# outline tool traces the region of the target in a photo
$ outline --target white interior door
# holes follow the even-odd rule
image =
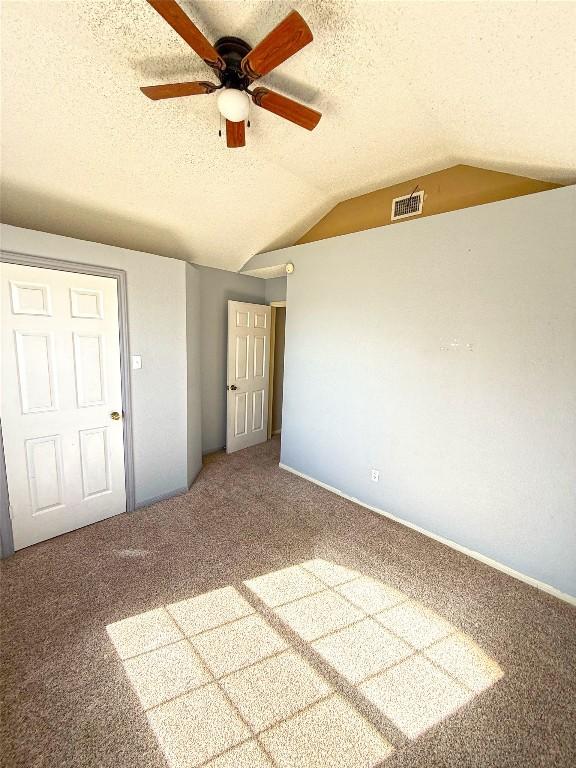
[[[116,279],[3,263],[1,268],[2,361],[0,405],[15,550],[122,512],[126,510],[117,289]]]
[[[228,371],[227,400],[227,437],[226,448],[228,453],[266,441],[267,437],[269,382],[270,332],[271,310],[269,306],[233,301],[228,301],[228,354],[227,367]]]

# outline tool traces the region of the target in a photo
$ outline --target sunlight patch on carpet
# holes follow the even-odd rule
[[[371,711],[386,719],[399,738],[415,738],[450,715],[503,676],[501,668],[475,642],[438,615],[387,584],[330,561],[315,559],[245,581],[242,587],[226,586],[109,624],[106,629],[170,768],[373,768],[390,755],[395,748],[376,726],[378,720]],[[334,689],[325,665],[356,690],[349,698]]]
[[[445,619],[388,584],[346,569],[341,569],[342,581],[334,578],[340,567],[321,560],[302,563],[301,570],[314,573],[324,584],[324,589],[297,599],[288,599],[292,587],[283,590],[284,574],[290,569],[290,585],[300,578],[297,574],[298,566],[278,571],[244,582],[261,600],[271,582],[276,596],[287,598],[267,603],[284,623],[301,638],[309,643],[317,654],[351,684],[406,736],[414,738],[444,719],[503,676],[502,669],[470,637],[460,632]]]

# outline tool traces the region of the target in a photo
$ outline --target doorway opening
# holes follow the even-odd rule
[[[270,353],[270,369],[269,374],[270,378],[269,389],[268,440],[275,436],[281,436],[282,428],[282,418],[284,371],[285,331],[287,305],[286,301],[271,302],[271,330]]]

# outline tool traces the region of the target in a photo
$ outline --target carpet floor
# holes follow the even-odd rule
[[[576,610],[567,604],[278,468],[278,440],[231,455],[210,456],[189,493],[25,549],[1,564],[2,592],[1,662],[2,681],[0,746],[3,766],[35,768],[193,768],[348,768],[458,766],[576,766]]]

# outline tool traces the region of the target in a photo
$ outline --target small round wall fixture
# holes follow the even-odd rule
[[[285,265],[285,271],[287,275],[292,274],[294,271],[294,264],[290,262]]]

